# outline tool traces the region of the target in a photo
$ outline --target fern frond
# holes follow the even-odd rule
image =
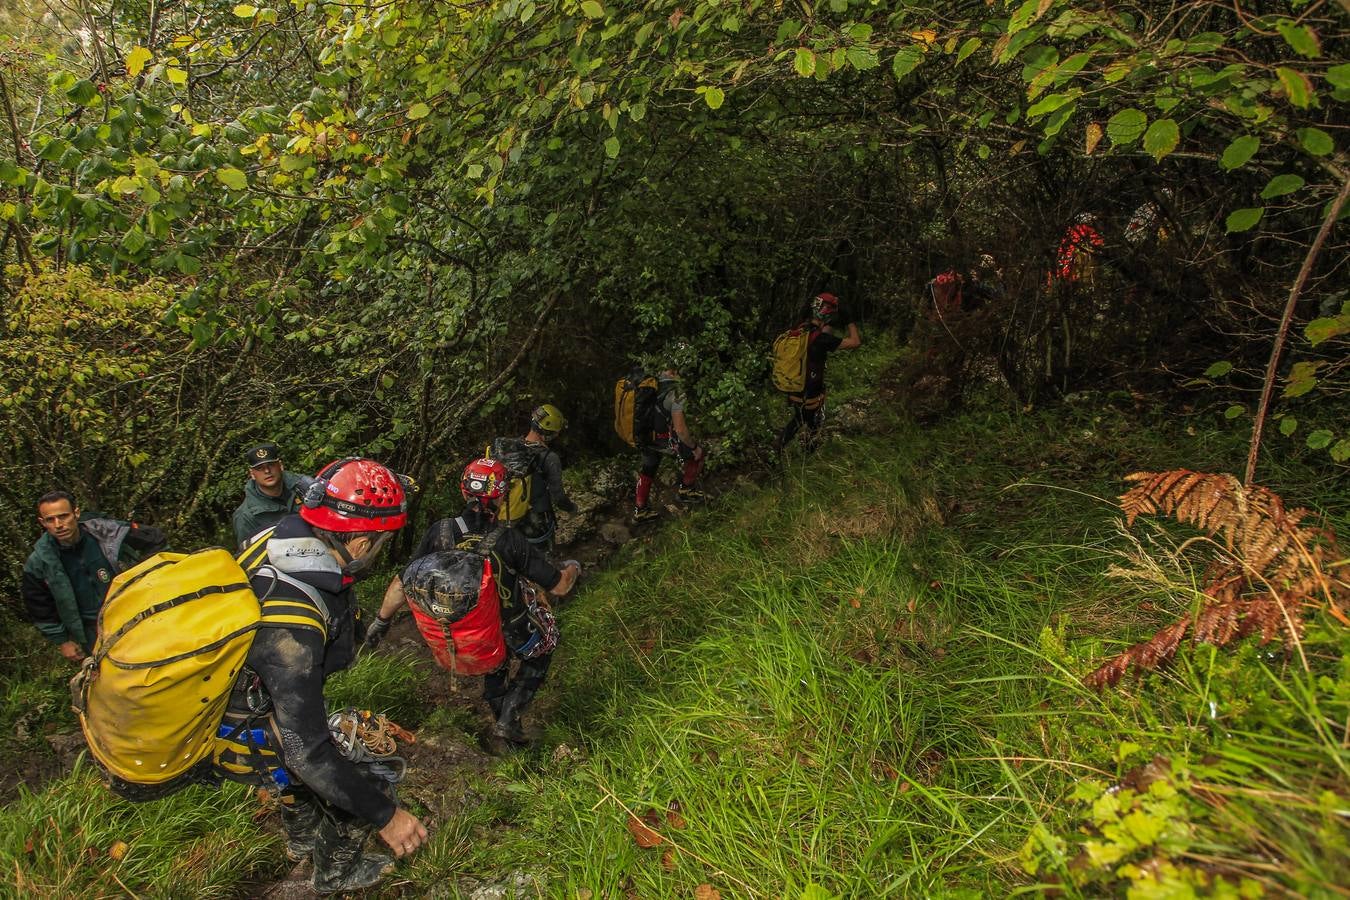
[[[1342,624],[1350,625],[1341,607],[1350,603],[1350,584],[1328,573],[1348,564],[1331,529],[1303,526],[1306,509],[1287,510],[1280,495],[1260,486],[1244,486],[1235,476],[1180,469],[1163,472],[1134,472],[1125,479],[1134,486],[1119,498],[1128,526],[1140,515],[1163,514],[1200,529],[1213,540],[1207,544],[1219,552],[1206,569],[1201,592],[1205,599],[1194,619],[1182,618],[1096,668],[1083,682],[1098,690],[1117,684],[1130,670],[1143,674],[1172,659],[1188,629],[1193,641],[1221,647],[1249,636],[1258,636],[1262,644],[1281,638],[1287,646],[1297,646],[1303,636],[1307,612],[1323,608]],[[1112,568],[1111,574],[1136,575],[1148,568],[1135,558],[1132,569]],[[1193,541],[1186,541],[1181,552],[1193,548]]]

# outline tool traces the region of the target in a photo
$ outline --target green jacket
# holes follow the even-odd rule
[[[250,478],[245,485],[243,501],[233,514],[233,527],[237,546],[241,547],[254,535],[278,522],[287,515],[300,509],[308,479],[290,472],[282,472],[283,488],[280,496],[274,498],[263,494],[254,481]]]
[[[44,533],[25,562],[22,578],[22,593],[25,604],[40,632],[55,644],[73,640],[87,650],[92,647],[95,635],[90,625],[102,605],[103,595],[78,594],[62,563],[56,539]],[[157,529],[139,527],[124,521],[98,517],[81,519],[82,540],[94,540],[113,570],[106,581],[99,579],[105,585],[112,577],[164,547],[163,534]]]

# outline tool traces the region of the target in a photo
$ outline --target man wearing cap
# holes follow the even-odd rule
[[[233,526],[237,545],[243,547],[251,537],[300,509],[307,480],[284,470],[277,444],[270,442],[263,442],[248,449],[244,455],[249,472],[249,481],[245,484],[243,501],[233,514]]]

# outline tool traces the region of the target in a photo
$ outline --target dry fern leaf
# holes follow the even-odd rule
[[[1163,472],[1135,472],[1124,479],[1134,485],[1119,500],[1129,525],[1140,515],[1164,514],[1200,529],[1211,537],[1221,539],[1225,550],[1206,569],[1201,591],[1207,600],[1193,621],[1185,616],[1098,667],[1083,680],[1086,685],[1097,690],[1116,685],[1131,670],[1141,675],[1171,660],[1191,625],[1193,641],[1220,646],[1256,634],[1264,644],[1281,637],[1286,645],[1297,644],[1304,632],[1305,610],[1324,608],[1344,626],[1350,623],[1340,606],[1350,602],[1350,585],[1329,575],[1328,566],[1345,565],[1333,531],[1301,526],[1306,509],[1286,510],[1282,497],[1261,486],[1244,486],[1235,476],[1180,469]]]

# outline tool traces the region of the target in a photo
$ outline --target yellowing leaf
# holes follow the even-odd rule
[[[233,9],[233,14],[237,17],[246,19],[254,17],[258,11],[256,7],[248,4],[238,4]]]
[[[704,98],[709,108],[715,110],[721,107],[725,98],[724,92],[720,88],[714,87],[709,87],[704,94]]]
[[[408,120],[418,120],[427,117],[431,111],[427,103],[419,102],[412,105],[409,109],[406,115]]]
[[[1102,127],[1099,123],[1093,122],[1087,125],[1085,139],[1085,152],[1088,156],[1092,154],[1102,139],[1104,132]]]
[[[581,5],[582,12],[590,18],[595,19],[603,18],[605,14],[603,6],[596,0],[586,0]]]
[[[128,54],[126,60],[126,66],[129,77],[136,78],[144,69],[146,65],[153,57],[151,51],[144,47],[140,46],[135,46]]]
[[[936,41],[937,37],[936,31],[932,29],[923,29],[911,32],[910,37],[917,41],[926,45],[931,45]]]
[[[220,183],[229,188],[236,190],[244,190],[247,186],[247,177],[245,173],[237,168],[231,167],[224,167],[216,171],[216,178]]]
[[[167,66],[165,72],[166,76],[171,83],[177,85],[184,85],[188,80],[188,74],[186,70],[175,66]]]
[[[1276,74],[1290,101],[1295,107],[1306,108],[1311,104],[1313,96],[1313,90],[1310,80],[1302,73],[1288,67],[1277,67]]]
[[[117,840],[108,848],[108,854],[112,859],[120,861],[125,857],[129,849],[129,845],[125,841]],[[148,455],[144,458],[148,459]]]

